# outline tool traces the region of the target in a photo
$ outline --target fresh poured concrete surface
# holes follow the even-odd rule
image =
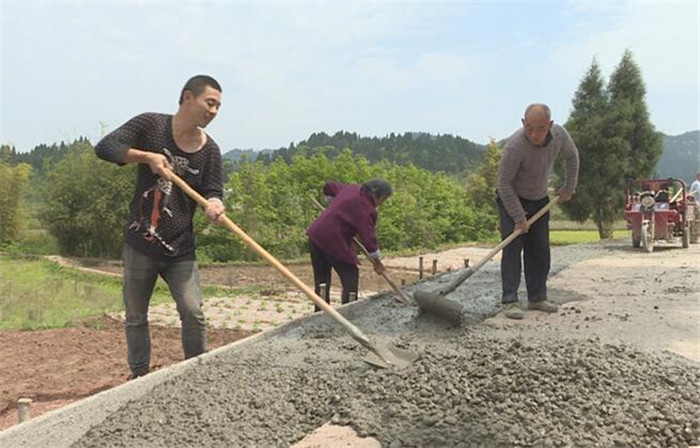
[[[697,444],[700,436],[700,371],[698,363],[665,351],[662,343],[631,347],[628,335],[643,333],[645,328],[663,328],[664,309],[690,317],[698,311],[698,245],[685,252],[661,250],[650,255],[664,276],[651,276],[635,260],[649,257],[618,243],[554,248],[550,298],[565,305],[557,316],[530,311],[522,322],[507,321],[498,316],[500,291],[497,263],[490,263],[448,297],[465,304],[467,325],[457,328],[418,314],[418,310],[381,297],[343,307],[342,312],[378,342],[421,353],[421,359],[406,369],[376,369],[360,360],[366,351],[328,316],[311,316],[129,383],[0,433],[1,446],[81,447],[142,446],[290,446],[326,422],[353,427],[361,437],[372,436],[389,447],[414,446],[683,446]],[[585,262],[606,267],[599,278],[589,278],[601,290],[592,298],[580,285],[587,277],[565,279],[570,267]],[[609,264],[617,259],[633,263],[631,284],[615,281],[613,274],[628,268]],[[432,288],[452,277],[454,273],[413,287]],[[616,303],[603,310],[603,301]]]

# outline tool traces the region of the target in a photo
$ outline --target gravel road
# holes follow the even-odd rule
[[[328,317],[320,317],[279,336],[224,353],[159,386],[138,401],[131,402],[75,443],[75,447],[188,446],[228,447],[289,446],[326,422],[354,427],[360,436],[373,436],[386,447],[561,446],[696,446],[700,441],[700,363],[670,351],[661,342],[662,335],[649,336],[649,344],[636,343],[662,326],[664,308],[683,322],[672,327],[690,329],[683,335],[697,351],[699,245],[685,251],[661,248],[651,255],[653,263],[638,261],[650,257],[627,247],[628,241],[554,248],[550,298],[564,305],[556,316],[532,311],[519,323],[498,316],[500,290],[497,263],[490,263],[449,297],[465,304],[465,325],[452,327],[383,296],[356,304],[347,316],[377,342],[421,353],[421,357],[406,369],[377,369],[361,361],[366,351]],[[411,288],[432,288],[456,273],[451,273]],[[658,281],[659,263],[667,268],[668,276]],[[627,284],[625,268],[639,276]],[[585,269],[601,269],[587,277]]]

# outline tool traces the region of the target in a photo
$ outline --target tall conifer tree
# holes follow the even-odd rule
[[[628,178],[648,177],[652,174],[662,151],[661,140],[650,121],[644,97],[646,92],[639,68],[634,61],[630,51],[626,50],[619,64],[614,71],[605,90],[598,62],[594,60],[580,84],[572,101],[573,110],[565,126],[571,135],[580,152],[579,186],[573,200],[561,206],[570,218],[582,222],[590,218],[597,224],[600,239],[611,238],[614,223],[621,217],[624,200],[623,191]],[[559,163],[556,170],[561,185],[563,169]]]
[[[645,100],[646,88],[639,68],[633,59],[632,52],[626,49],[620,62],[611,76],[608,88],[613,116],[618,120],[617,132],[629,144],[629,151],[627,155],[628,171],[631,177],[648,177],[652,176],[662,153],[662,140],[649,118],[649,114]]]

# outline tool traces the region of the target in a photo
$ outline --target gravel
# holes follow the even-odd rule
[[[377,369],[361,361],[366,351],[326,316],[276,337],[226,352],[155,388],[142,399],[129,403],[75,443],[75,447],[289,446],[326,422],[354,427],[360,436],[375,436],[386,447],[561,446],[646,446],[683,447],[700,443],[700,369],[698,363],[670,353],[644,351],[622,344],[611,344],[597,338],[542,328],[541,335],[524,338],[521,333],[505,331],[495,323],[481,321],[499,310],[498,266],[492,262],[449,297],[466,305],[467,326],[449,326],[384,297],[365,302],[348,315],[356,325],[380,343],[420,353],[422,357],[405,369]],[[614,244],[555,248],[553,274],[576,262],[615,250]],[[416,286],[435,287],[435,280]]]

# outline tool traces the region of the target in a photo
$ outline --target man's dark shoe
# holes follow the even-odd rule
[[[523,319],[524,315],[523,311],[520,306],[519,302],[512,302],[504,304],[503,309],[505,316],[511,319]]]
[[[143,376],[147,375],[150,372],[146,371],[141,371],[143,372],[133,372],[128,376],[127,381],[130,381]]]
[[[529,302],[528,308],[533,310],[537,310],[542,311],[549,313],[556,313],[560,307],[558,305],[550,301],[545,299],[540,301],[533,302]]]

